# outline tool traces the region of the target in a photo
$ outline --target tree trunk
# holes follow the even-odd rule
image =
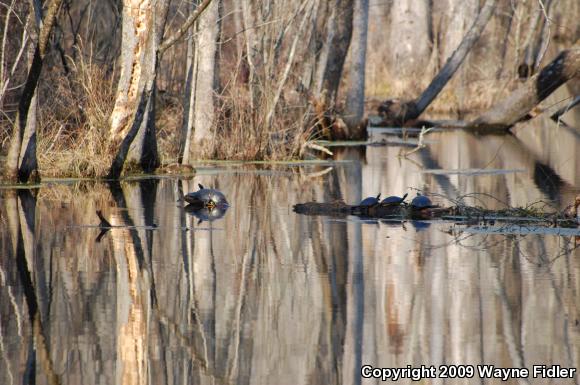
[[[39,33],[38,41],[22,94],[20,98],[14,127],[4,170],[4,177],[7,181],[16,182],[26,182],[30,179],[38,179],[38,175],[36,155],[36,101],[35,94],[47,49],[50,36],[62,0],[51,0],[47,7],[46,17]],[[30,112],[31,104],[34,111]],[[33,119],[29,122],[32,113]]]
[[[362,138],[365,134],[365,128],[362,124],[362,119],[364,115],[365,81],[366,56],[367,40],[367,33],[369,9],[369,0],[356,0],[354,5],[353,20],[353,37],[351,45],[351,53],[352,61],[349,73],[349,84],[346,93],[346,104],[344,114],[344,119],[348,129],[347,135],[351,138]]]
[[[193,26],[190,30],[190,35],[187,40],[187,44],[185,82],[183,100],[183,117],[181,134],[179,162],[182,164],[189,164],[190,148],[190,142],[192,138],[192,134],[194,129],[193,125],[194,109],[194,99],[195,95],[194,88],[194,74],[196,73],[195,66],[195,52],[194,29]],[[195,4],[191,3],[191,12],[195,8]]]
[[[398,0],[392,2],[389,45],[390,55],[393,61],[391,67],[394,74],[408,86],[407,80],[418,80],[418,74],[423,74],[430,58],[432,36],[431,38],[430,18],[431,8],[430,1],[426,0]]]
[[[195,52],[193,56],[192,81],[189,97],[189,111],[185,113],[190,117],[189,123],[193,127],[188,127],[189,137],[186,142],[188,146],[184,149],[183,164],[190,164],[192,160],[204,155],[211,138],[211,131],[215,121],[215,96],[218,86],[218,75],[216,58],[220,26],[219,17],[220,1],[213,0],[197,23],[198,38],[195,45]]]
[[[157,51],[160,41],[161,32],[156,22],[158,16],[164,14],[163,10],[167,5],[167,0],[155,3],[151,0],[142,0],[138,5],[130,0],[124,0],[123,5],[122,38],[120,65],[121,73],[118,85],[114,109],[111,115],[111,122],[110,133],[111,139],[119,141],[123,138],[133,137],[127,150],[126,158],[143,171],[148,172],[156,168],[159,164],[155,134],[155,126],[154,122],[155,112],[155,84],[153,80],[156,74],[158,59]],[[118,155],[126,150],[121,148],[127,144],[124,139],[118,151],[116,160],[119,162]],[[119,170],[111,168],[109,177],[115,176]],[[141,113],[136,113],[141,103],[145,103]],[[129,134],[137,124],[137,132]],[[145,90],[149,84],[150,90]],[[121,163],[126,163],[124,158]],[[147,99],[143,100],[145,94]]]
[[[349,48],[352,33],[353,5],[352,0],[335,0],[333,9],[328,24],[326,42],[320,57],[322,61],[319,68],[320,68],[317,93],[323,100],[325,106],[329,107],[336,102],[336,97],[342,74],[344,64]]]
[[[504,131],[518,122],[524,119],[529,112],[539,103],[547,97],[560,86],[569,80],[580,76],[580,46],[576,45],[570,49],[562,52],[550,63],[546,66],[537,74],[528,79],[524,84],[505,99],[498,103],[470,124],[470,129],[480,131]]]
[[[427,88],[417,100],[406,103],[402,106],[394,102],[387,101],[379,107],[379,111],[385,121],[390,124],[401,125],[410,120],[417,119],[437,96],[453,76],[481,35],[492,15],[496,4],[496,0],[487,0],[477,18],[457,48],[449,58],[443,67],[431,82]]]

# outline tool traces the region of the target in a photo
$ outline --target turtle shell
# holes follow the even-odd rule
[[[381,201],[381,205],[399,205],[403,203],[408,194],[406,192],[403,197],[395,196],[390,196],[386,198]]]
[[[412,208],[419,209],[423,209],[435,207],[427,196],[421,195],[417,195],[411,202],[411,204]]]
[[[378,204],[379,204],[379,199],[381,194],[380,193],[375,197],[368,197],[364,199],[360,202],[359,206],[372,206]]]
[[[203,207],[208,206],[227,206],[229,205],[223,193],[222,194],[219,190],[206,188],[205,189],[203,185],[199,184],[199,190],[194,192],[189,193],[184,196],[184,200],[190,204]]]

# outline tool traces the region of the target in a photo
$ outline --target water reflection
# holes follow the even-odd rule
[[[229,206],[221,207],[216,206],[215,208],[205,208],[207,207],[200,208],[189,205],[184,208],[185,212],[197,218],[198,220],[198,225],[205,221],[211,222],[222,218],[226,213]]]
[[[197,175],[194,180],[156,179],[107,185],[85,182],[71,186],[46,186],[37,191],[1,191],[0,223],[0,384],[171,384],[194,383],[277,384],[324,384],[379,383],[360,378],[360,366],[393,367],[450,364],[492,364],[504,367],[527,367],[538,364],[578,367],[580,351],[580,272],[578,242],[573,236],[561,235],[456,231],[452,223],[366,221],[296,215],[291,205],[312,200],[357,202],[380,191],[385,195],[401,195],[415,188],[434,195],[440,205],[446,202],[435,193],[455,198],[473,192],[484,192],[501,199],[482,198],[489,208],[502,208],[502,202],[520,206],[540,198],[564,205],[578,193],[580,175],[560,172],[579,155],[564,149],[544,158],[530,150],[524,139],[513,137],[477,137],[459,132],[434,134],[430,148],[401,159],[399,147],[370,147],[362,154],[354,148],[336,149],[336,166],[275,166],[273,172],[245,167],[228,167]],[[190,213],[177,198],[197,188],[197,182],[223,190],[232,204],[227,213]],[[432,168],[444,170],[479,169],[525,170],[520,172],[471,174],[423,172]],[[100,234],[98,209],[111,225],[98,244],[94,239]],[[538,173],[539,163],[550,180],[560,180],[548,189]],[[556,383],[577,383],[573,378]]]

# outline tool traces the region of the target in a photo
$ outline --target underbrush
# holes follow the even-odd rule
[[[104,66],[85,60],[79,54],[79,60],[69,63],[70,71],[66,76],[57,68],[46,74],[39,88],[38,131],[38,158],[40,174],[45,177],[67,177],[98,178],[107,174],[113,158],[116,144],[109,139],[110,116],[114,106],[116,87],[116,75],[106,71]],[[273,161],[298,159],[304,157],[305,151],[316,146],[310,142],[314,137],[315,128],[314,115],[307,99],[295,92],[286,100],[283,95],[272,108],[272,95],[275,88],[266,86],[254,91],[255,96],[252,103],[248,84],[232,82],[216,100],[217,110],[211,136],[201,148],[196,149],[197,159],[260,160]],[[163,164],[174,164],[179,158],[183,111],[181,96],[159,91],[156,100],[156,123],[159,155]]]
[[[302,157],[305,145],[312,136],[314,131],[311,120],[312,116],[308,103],[301,103],[291,104],[284,100],[280,100],[270,121],[266,121],[269,107],[265,97],[259,98],[253,107],[249,91],[242,85],[237,85],[224,93],[220,98],[220,108],[218,112],[218,118],[206,153],[209,158],[216,159],[245,160],[290,160]]]
[[[98,177],[106,174],[110,166],[113,155],[113,146],[108,139],[109,118],[114,104],[114,74],[107,73],[103,67],[90,62],[85,62],[80,54],[79,61],[70,65],[71,71],[68,76],[54,73],[49,73],[39,89],[38,142],[38,159],[41,175],[56,177]]]

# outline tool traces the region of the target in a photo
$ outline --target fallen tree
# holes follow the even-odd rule
[[[494,12],[496,4],[496,0],[487,0],[470,29],[465,35],[459,45],[426,89],[417,99],[410,101],[403,101],[399,99],[391,99],[384,102],[378,107],[379,114],[382,118],[382,125],[391,125],[400,126],[404,125],[408,122],[416,120],[434,100],[453,76],[478,40]]]
[[[551,62],[538,73],[530,78],[506,98],[497,103],[476,119],[468,124],[466,129],[481,132],[505,132],[516,123],[528,119],[530,113],[537,105],[570,79],[580,77],[580,44],[563,51]]]

